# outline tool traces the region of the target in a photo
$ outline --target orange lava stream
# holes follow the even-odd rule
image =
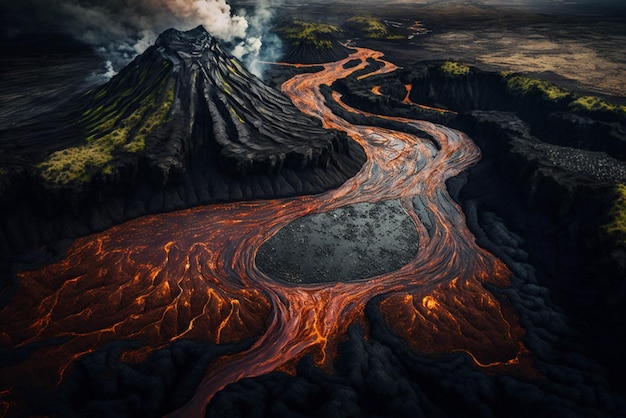
[[[76,241],[62,260],[36,271],[21,272],[13,301],[0,311],[0,349],[34,346],[31,355],[16,367],[0,369],[0,395],[10,394],[11,388],[24,382],[57,383],[75,360],[102,347],[108,341],[131,339],[143,341],[144,349],[125,353],[124,361],[141,361],[151,352],[181,338],[203,339],[217,343],[235,342],[252,337],[258,338],[250,350],[221,359],[211,366],[190,402],[171,416],[202,416],[212,396],[231,382],[272,372],[311,352],[319,365],[330,369],[337,343],[351,323],[362,321],[364,305],[376,295],[387,295],[380,307],[389,327],[408,341],[415,351],[426,354],[443,354],[455,351],[467,352],[478,367],[519,373],[532,370],[515,313],[484,288],[484,283],[506,286],[510,273],[502,262],[476,245],[458,205],[449,197],[444,182],[480,159],[480,151],[464,133],[427,122],[393,118],[415,126],[434,137],[440,150],[430,140],[409,134],[371,126],[354,126],[328,110],[319,88],[366,67],[367,57],[386,63],[377,73],[395,71],[395,65],[381,61],[382,53],[360,48],[345,60],[323,65],[323,71],[298,75],[284,83],[283,90],[299,109],[322,120],[325,127],[343,130],[364,147],[369,157],[360,172],[337,189],[315,196],[213,205],[172,213],[144,217]],[[258,248],[284,225],[307,214],[328,211],[353,203],[382,201],[397,198],[414,221],[421,247],[415,259],[397,271],[360,281],[302,285],[277,282],[258,270],[254,262]],[[358,58],[362,63],[346,70],[343,64]],[[55,339],[55,343],[36,345]]]
[[[442,113],[446,113],[457,114],[457,112],[456,112],[441,108],[428,106],[426,105],[414,103],[409,97],[411,93],[412,89],[412,84],[408,84],[404,86],[407,92],[407,93],[404,99],[403,98],[403,103],[419,107],[420,108],[427,110],[431,110],[436,111]]]
[[[407,104],[421,108],[427,110],[431,110],[436,111],[442,113],[446,113],[457,114],[457,112],[441,108],[424,105],[413,102],[409,97],[412,90],[412,84],[406,84],[405,88],[407,92],[405,97],[402,102]],[[380,96],[383,96],[383,93],[381,91],[382,86],[376,84],[371,90],[372,94]]]

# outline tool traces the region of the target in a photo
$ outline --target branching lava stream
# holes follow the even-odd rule
[[[388,326],[420,353],[437,355],[455,351],[465,351],[480,368],[522,373],[532,370],[515,313],[483,287],[484,282],[506,286],[510,273],[503,263],[476,245],[460,209],[448,194],[444,182],[480,159],[479,150],[467,136],[451,129],[422,121],[396,120],[411,124],[432,136],[439,146],[425,138],[371,126],[353,126],[327,109],[319,87],[366,67],[370,57],[386,64],[375,73],[395,71],[394,65],[381,61],[382,53],[359,48],[345,60],[324,65],[323,71],[298,75],[284,83],[283,90],[303,112],[321,118],[325,127],[343,130],[366,149],[368,160],[359,173],[339,188],[317,196],[213,205],[167,214],[144,217],[75,241],[63,260],[36,271],[22,271],[13,300],[0,312],[0,345],[4,350],[16,347],[33,347],[29,357],[14,367],[0,370],[0,392],[4,396],[26,381],[50,386],[60,382],[75,360],[102,347],[106,342],[122,339],[141,339],[145,348],[124,353],[124,361],[141,361],[151,352],[182,338],[204,339],[219,344],[257,338],[250,350],[224,358],[211,366],[192,400],[172,416],[201,416],[214,394],[230,383],[283,368],[310,352],[320,367],[331,370],[336,344],[351,323],[363,320],[363,306],[376,295],[385,295],[380,307]],[[324,284],[298,285],[274,281],[255,266],[256,250],[274,233],[298,217],[361,202],[374,202],[398,198],[417,229],[421,248],[413,261],[396,271],[365,280]],[[358,66],[343,68],[348,61],[361,59]],[[15,406],[5,401],[4,411]]]

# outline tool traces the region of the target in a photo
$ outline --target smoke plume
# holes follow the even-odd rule
[[[242,60],[249,70],[257,76],[262,77],[263,67],[262,61],[275,61],[280,58],[282,51],[282,42],[278,36],[269,29],[272,27],[273,11],[277,4],[271,4],[266,1],[257,3],[257,7],[252,15],[244,13],[242,15],[249,21],[248,35],[246,39],[235,46],[235,48],[231,51],[233,55]]]
[[[66,32],[91,45],[110,62],[106,64],[117,71],[154,42],[159,33],[171,27],[181,30],[187,30],[202,24],[212,35],[233,46],[232,53],[245,62],[251,71],[260,76],[258,62],[261,55],[261,48],[266,37],[271,38],[266,32],[273,14],[267,2],[260,2],[253,11],[242,10],[234,12],[225,0],[23,0],[4,6],[5,30],[9,35],[28,31],[47,32]]]

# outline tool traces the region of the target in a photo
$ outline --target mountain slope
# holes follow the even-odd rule
[[[218,154],[216,162],[231,173],[240,176],[254,172],[277,173],[284,166],[299,169],[311,166],[327,165],[333,145],[340,135],[336,132],[322,129],[319,122],[300,113],[284,95],[264,84],[245,69],[239,61],[223,50],[218,42],[202,27],[186,32],[168,30],[159,37],[155,44],[123,70],[107,84],[86,94],[79,105],[83,112],[80,120],[87,133],[87,148],[101,156],[94,163],[105,171],[110,171],[111,151],[139,152],[149,157],[165,171],[183,163],[180,153],[185,151],[183,146],[197,129],[205,131],[204,138],[195,139],[213,141]],[[82,179],[63,172],[61,165],[44,162],[44,178],[65,182]],[[163,147],[166,142],[180,143],[180,147],[173,146]]]

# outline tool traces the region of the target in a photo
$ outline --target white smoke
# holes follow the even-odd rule
[[[262,37],[251,36],[237,44],[231,52],[234,56],[241,60],[245,59],[247,57],[251,58],[255,58],[259,56],[260,49],[262,45]]]
[[[251,66],[250,70],[260,75],[258,65],[261,49],[272,15],[268,0],[259,3],[253,12],[239,11],[234,14],[229,4],[223,0],[23,0],[7,6],[14,16],[24,20],[24,16],[29,16],[30,21],[22,22],[22,26],[30,26],[41,31],[59,31],[68,32],[78,39],[91,45],[108,60],[116,71],[126,64],[136,55],[145,51],[156,39],[159,33],[172,27],[181,30],[188,30],[202,24],[209,33],[233,46],[233,54]],[[112,73],[107,67],[107,74]]]
[[[248,36],[233,48],[232,54],[244,62],[250,72],[262,78],[263,69],[264,69],[263,61],[275,61],[280,54],[282,46],[280,39],[268,29],[272,27],[273,11],[277,6],[276,2],[271,3],[271,0],[257,2],[257,6],[252,15],[248,15],[244,12],[241,13],[247,20],[249,24]]]

